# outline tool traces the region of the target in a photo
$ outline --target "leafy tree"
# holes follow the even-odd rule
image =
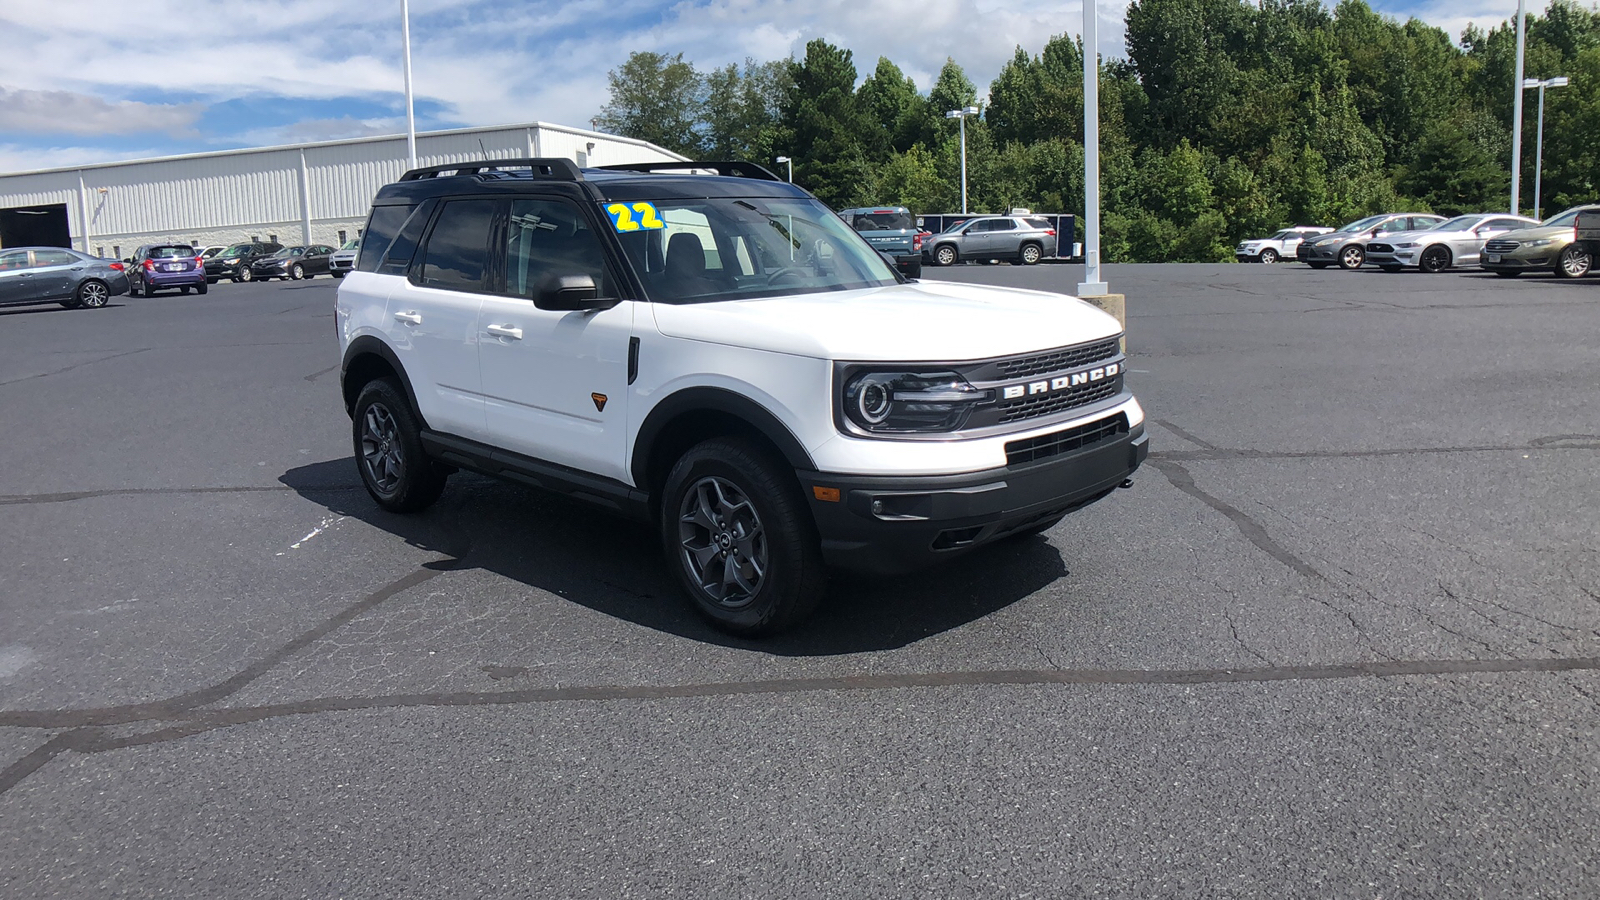
[[[595,122],[603,130],[648,141],[671,151],[688,156],[697,156],[701,148],[705,84],[692,64],[685,61],[681,52],[671,56],[645,51],[631,53],[625,64],[607,73],[610,98]]]
[[[825,202],[839,209],[869,200],[873,173],[868,157],[882,158],[879,143],[885,141],[881,127],[875,130],[855,92],[856,70],[849,50],[839,48],[819,38],[808,42],[804,60],[789,63],[791,82],[782,106],[782,119],[792,158],[796,160],[796,179]]]
[[[705,75],[706,91],[703,152],[704,156],[715,159],[748,160],[771,164],[774,155],[783,155],[774,148],[780,127],[781,105],[788,92],[790,75],[788,65],[781,61],[759,63],[747,58],[742,69],[732,63]]]

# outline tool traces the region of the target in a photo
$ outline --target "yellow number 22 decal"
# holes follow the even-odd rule
[[[641,201],[632,203],[612,203],[606,207],[616,232],[625,233],[640,230],[657,230],[665,228],[665,224],[659,216],[659,212],[653,204]]]

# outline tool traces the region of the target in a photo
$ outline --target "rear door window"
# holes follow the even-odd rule
[[[34,255],[34,265],[38,267],[59,266],[76,264],[81,261],[72,254],[62,250],[35,250]]]
[[[490,234],[495,213],[501,201],[491,199],[452,200],[445,203],[427,239],[422,258],[419,283],[426,286],[459,291],[479,291],[483,289],[487,266]]]

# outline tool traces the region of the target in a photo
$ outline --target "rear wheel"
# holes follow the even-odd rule
[[[180,294],[184,295],[188,295],[192,289],[188,286],[180,286]]]
[[[1339,257],[1339,265],[1346,270],[1352,270],[1360,268],[1364,261],[1364,249],[1356,245],[1350,245],[1341,250]]]
[[[934,257],[936,263],[941,266],[949,266],[954,264],[958,259],[958,254],[954,247],[950,245],[942,245],[935,250]]]
[[[1037,244],[1024,244],[1020,250],[1020,256],[1021,262],[1025,265],[1034,265],[1038,263],[1042,257],[1042,250]]]
[[[1435,274],[1444,271],[1452,265],[1452,254],[1448,248],[1438,245],[1426,248],[1419,259],[1419,267],[1423,273]]]
[[[1273,264],[1279,261],[1279,257],[1278,252],[1271,248],[1265,248],[1261,250],[1258,258],[1261,263],[1266,264]]]
[[[204,295],[208,292],[209,282],[203,282],[195,286],[196,292],[200,295]]]
[[[432,505],[444,491],[448,472],[426,455],[420,442],[420,426],[400,388],[389,379],[377,379],[362,387],[354,408],[352,434],[357,467],[364,486],[379,506],[393,512],[416,512]]]
[[[108,287],[104,282],[94,279],[90,279],[82,282],[75,293],[75,299],[77,306],[93,309],[105,307],[109,301],[110,292]]]
[[[668,476],[663,493],[660,524],[663,543],[675,574],[701,614],[722,630],[742,636],[770,635],[796,624],[814,611],[824,592],[826,580],[819,539],[794,479],[764,448],[737,438],[714,438],[693,447],[679,459]]]
[[[128,293],[130,297],[137,297],[141,296],[141,286],[139,282],[131,279],[129,281],[129,289]]]
[[[1579,278],[1588,274],[1592,264],[1592,257],[1588,250],[1576,244],[1571,244],[1562,250],[1558,258],[1555,273],[1561,277],[1572,278]]]

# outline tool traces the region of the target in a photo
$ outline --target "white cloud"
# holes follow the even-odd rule
[[[0,131],[45,134],[100,135],[107,134],[162,133],[177,137],[194,135],[193,124],[203,110],[200,104],[155,104],[124,100],[115,102],[84,94],[61,90],[9,90],[0,86]]]

